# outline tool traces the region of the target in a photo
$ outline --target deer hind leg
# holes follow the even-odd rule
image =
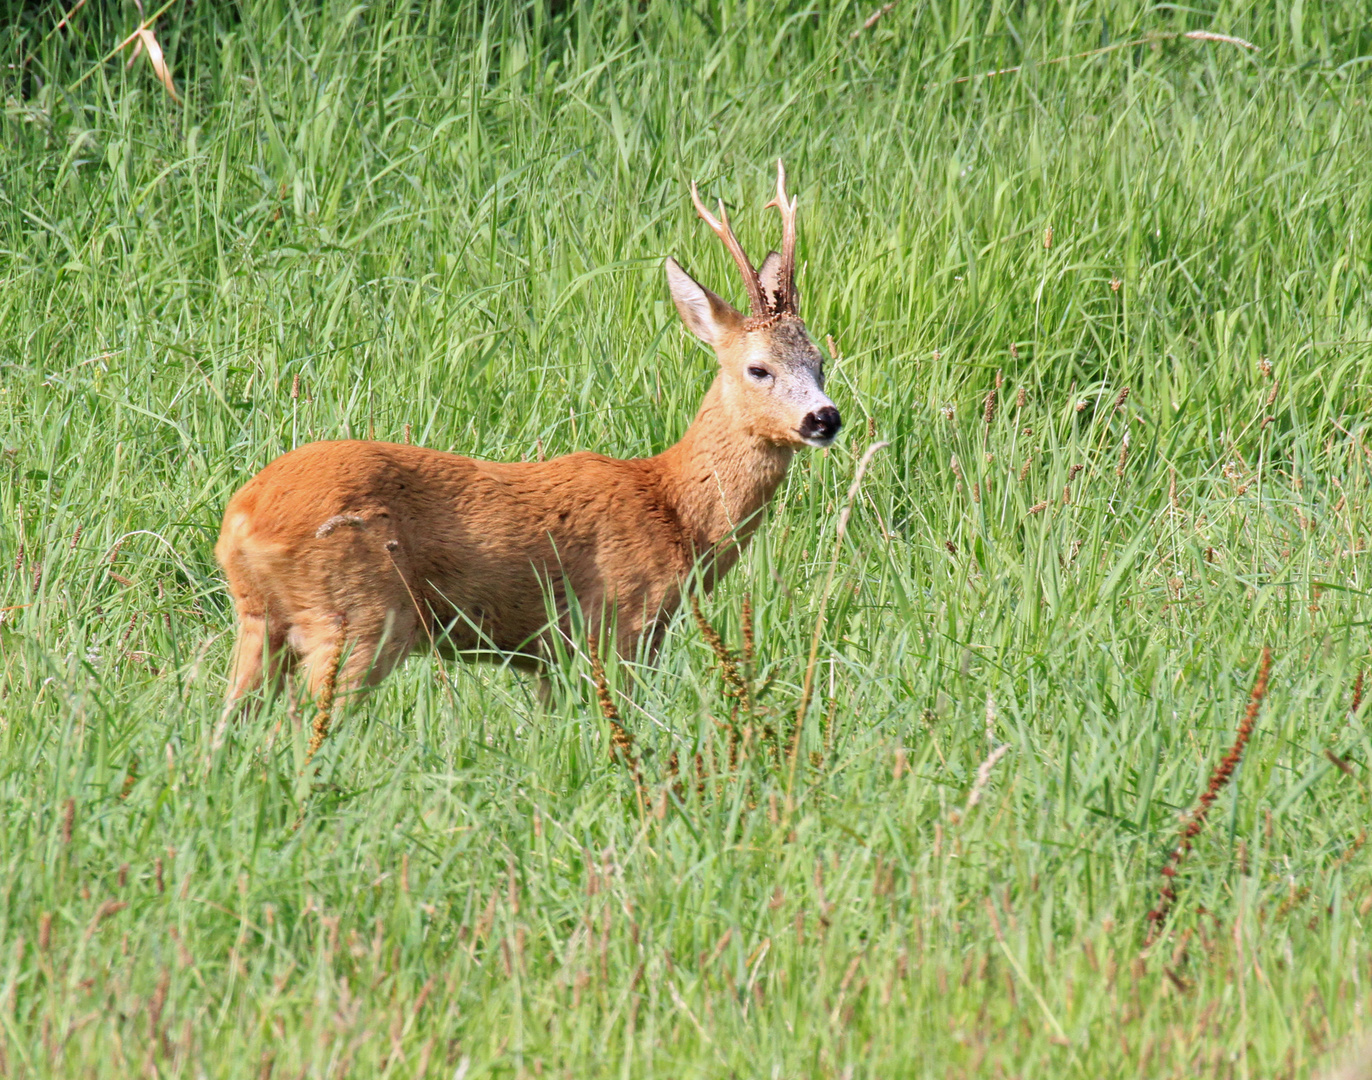
[[[334,704],[340,696],[352,696],[381,682],[413,647],[419,623],[413,612],[403,610],[380,613],[331,613],[297,620],[290,632],[291,643],[301,655],[308,697],[313,701],[316,711],[309,753],[311,757],[326,737]]]
[[[327,684],[332,684],[335,694],[352,694],[374,686],[383,680],[412,649],[419,629],[418,621],[412,612],[401,610],[374,616],[340,612],[297,620],[290,630],[290,642],[300,656],[309,696],[317,701]]]

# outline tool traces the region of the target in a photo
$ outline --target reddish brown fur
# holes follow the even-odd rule
[[[732,566],[782,479],[797,444],[826,445],[837,430],[838,416],[823,393],[819,354],[793,312],[749,321],[668,261],[673,296],[690,328],[714,345],[722,367],[683,440],[653,458],[624,460],[581,452],[539,463],[489,463],[416,446],[362,441],[315,442],[285,454],[258,473],[229,501],[216,551],[238,611],[239,627],[227,708],[262,684],[265,659],[277,685],[298,660],[316,698],[343,649],[337,684],[344,690],[377,683],[412,649],[433,643],[446,653],[507,658],[533,668],[549,658],[554,635],[570,633],[570,597],[574,595],[591,629],[613,626],[618,653],[632,656],[644,638],[651,652],[699,565],[708,586]],[[833,414],[814,436],[816,409]]]

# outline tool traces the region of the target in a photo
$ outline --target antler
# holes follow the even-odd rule
[[[780,270],[777,277],[780,293],[778,299],[777,312],[795,313],[799,304],[794,282],[795,247],[796,241],[796,212],[798,197],[792,197],[788,200],[785,188],[785,172],[783,162],[778,158],[777,169],[777,195],[765,208],[775,206],[781,215],[783,226],[783,239]]]
[[[704,206],[698,194],[696,183],[691,181],[691,194],[697,213],[721,239],[733,257],[743,278],[748,294],[752,316],[767,315],[768,309],[757,273],[731,229],[722,198],[718,203],[720,216],[716,218]]]

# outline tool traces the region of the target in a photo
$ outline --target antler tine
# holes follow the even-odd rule
[[[785,172],[782,160],[778,158],[777,169],[777,196],[763,208],[776,206],[782,218],[783,226],[782,262],[778,280],[784,292],[780,309],[794,314],[798,305],[794,281],[795,246],[796,242],[796,213],[798,197],[792,197],[788,200],[785,188]]]
[[[699,196],[696,183],[692,180],[691,191],[693,203],[698,214],[722,240],[737,264],[747,290],[752,315],[757,316],[765,314],[767,310],[757,273],[730,227],[723,200],[719,200],[720,217],[716,217],[707,210]]]

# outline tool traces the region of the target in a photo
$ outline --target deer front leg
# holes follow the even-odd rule
[[[230,676],[223,709],[214,737],[216,747],[221,743],[227,726],[236,716],[255,711],[256,704],[247,700],[266,683],[271,694],[279,694],[294,660],[287,646],[285,630],[275,625],[269,626],[265,614],[240,613],[236,637],[232,653]]]

